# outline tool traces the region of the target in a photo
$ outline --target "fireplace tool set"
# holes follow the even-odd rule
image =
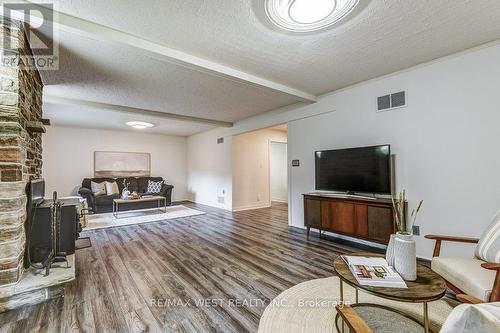
[[[52,265],[57,262],[66,262],[66,268],[69,268],[69,264],[66,252],[60,251],[61,245],[59,236],[61,228],[61,210],[63,203],[57,200],[57,193],[55,190],[53,193],[53,201],[50,208],[51,212],[50,231],[52,245],[51,250],[48,256],[42,263],[43,268],[45,268],[45,276],[48,276]]]

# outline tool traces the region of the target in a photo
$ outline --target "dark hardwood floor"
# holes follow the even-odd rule
[[[270,300],[289,287],[304,281],[333,275],[332,260],[339,253],[352,252],[351,248],[313,237],[307,242],[304,230],[287,227],[287,205],[277,204],[270,208],[234,213],[197,204],[183,203],[187,206],[201,210],[208,214],[158,222],[90,231],[83,234],[91,238],[93,246],[76,252],[76,280],[66,285],[66,297],[0,314],[0,332],[230,332],[256,332],[261,314]]]

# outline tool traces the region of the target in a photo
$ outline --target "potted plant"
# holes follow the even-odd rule
[[[415,224],[417,216],[422,206],[423,202],[422,199],[412,211],[408,222],[407,217],[407,202],[406,191],[402,190],[399,194],[397,200],[392,198],[394,213],[394,218],[396,234],[391,235],[386,254],[386,258],[389,264],[395,268],[405,280],[413,281],[417,278],[416,271],[416,244],[412,233],[413,225]]]

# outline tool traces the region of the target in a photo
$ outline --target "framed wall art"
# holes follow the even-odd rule
[[[123,152],[94,151],[94,177],[132,177],[151,176],[151,158],[150,153]]]

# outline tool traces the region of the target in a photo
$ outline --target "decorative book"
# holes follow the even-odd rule
[[[343,255],[342,258],[345,261],[354,277],[360,285],[364,285],[376,287],[397,288],[407,288],[406,284],[399,274],[390,266],[384,258],[374,257],[350,256]]]

